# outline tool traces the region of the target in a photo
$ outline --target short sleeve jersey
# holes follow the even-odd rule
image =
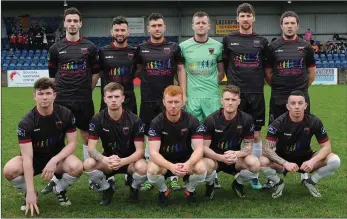
[[[223,61],[222,58],[222,50],[223,48],[221,43],[209,37],[206,42],[197,42],[194,38],[190,38],[180,44],[181,49],[184,60],[184,66],[187,73],[187,98],[219,98],[220,94],[218,80],[218,71],[217,67],[218,63]]]
[[[161,101],[163,97],[162,96],[165,88],[170,85],[173,85],[174,81],[174,76],[177,72],[177,64],[182,63],[181,51],[179,45],[176,43],[170,42],[166,42],[165,40],[161,43],[156,44],[149,41],[138,46],[136,56],[137,64],[142,64],[143,70],[141,73],[141,102],[154,102]]]
[[[306,92],[308,88],[308,77],[307,68],[316,66],[314,56],[314,52],[312,46],[302,39],[298,37],[294,40],[286,40],[282,37],[276,40],[270,44],[268,58],[266,66],[268,68],[273,68],[272,81],[272,93],[282,95],[282,94],[287,95],[294,90],[300,90]]]
[[[228,62],[228,69],[226,69],[227,77],[227,84],[235,85],[239,87],[242,93],[263,93],[264,81],[264,71],[265,61],[268,49],[269,44],[267,39],[255,33],[249,34],[242,34],[239,32],[233,32],[228,35],[223,37],[223,59]]]
[[[113,120],[110,116],[107,108],[95,115],[94,116],[89,125],[89,139],[99,140],[100,137],[104,151],[103,154],[106,156],[116,155],[121,158],[128,157],[136,151],[135,144],[134,142],[138,141],[143,142],[144,140],[144,126],[142,122],[139,117],[131,112],[124,109],[121,116],[119,120]]]
[[[276,153],[280,156],[295,156],[293,157],[305,156],[313,152],[310,145],[312,136],[315,135],[318,142],[323,143],[329,140],[328,136],[324,127],[320,119],[312,114],[305,114],[304,118],[302,122],[294,122],[291,120],[288,111],[275,120],[269,125],[266,139],[270,141],[276,141]]]
[[[237,151],[241,149],[241,144],[244,139],[254,139],[254,126],[252,117],[242,111],[238,110],[236,116],[231,120],[226,120],[224,114],[223,109],[221,109],[208,116],[204,123],[206,130],[204,137],[205,140],[211,140],[210,148],[216,153],[221,154],[228,150]]]
[[[50,47],[48,54],[48,66],[57,70],[55,77],[56,81],[56,90],[57,94],[56,101],[67,101],[90,102],[92,101],[92,74],[96,74],[99,73],[100,69],[97,50],[96,46],[91,42],[81,37],[77,42],[70,42],[65,38],[57,42]]]
[[[113,43],[101,48],[99,52],[100,67],[102,72],[102,77],[104,78],[105,82],[101,88],[102,90],[105,85],[111,82],[116,82],[121,84],[124,88],[124,92],[125,96],[131,96],[134,92],[134,87],[133,83],[136,66],[136,48],[132,47],[120,48],[115,47]]]
[[[148,133],[149,141],[161,141],[159,153],[166,159],[172,161],[184,160],[188,159],[193,152],[192,145],[192,139],[203,139],[203,135],[205,130],[203,126],[199,124],[198,119],[192,115],[182,110],[181,113],[180,119],[175,123],[170,122],[167,118],[165,111],[159,114],[151,123]]]
[[[76,132],[75,120],[74,116],[70,110],[62,106],[54,104],[54,109],[52,114],[47,116],[41,116],[36,107],[35,107],[26,114],[19,123],[17,132],[18,136],[19,143],[22,144],[32,142],[33,154],[34,159],[37,158],[43,158],[45,159],[50,158],[58,154],[65,146],[65,137],[66,133]]]

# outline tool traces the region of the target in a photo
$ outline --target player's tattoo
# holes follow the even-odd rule
[[[249,153],[252,149],[254,141],[254,139],[244,139],[243,143],[244,143],[241,149],[241,152]]]
[[[282,158],[278,155],[277,154],[274,149],[276,146],[276,141],[270,141],[266,139],[265,140],[265,145],[263,151],[264,155],[272,161],[279,164],[283,165],[286,161],[286,160]]]
[[[101,161],[102,160],[104,156],[98,151],[96,150],[98,149],[91,149],[93,150],[88,150],[88,152],[89,156],[97,161]]]

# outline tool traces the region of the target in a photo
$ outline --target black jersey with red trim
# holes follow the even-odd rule
[[[264,81],[264,73],[265,61],[268,50],[269,43],[267,39],[253,32],[252,34],[243,34],[239,32],[233,32],[223,37],[223,59],[228,62],[228,69],[226,69],[227,77],[227,83],[238,86],[242,93],[263,93]]]
[[[65,38],[57,42],[50,47],[48,54],[48,63],[50,71],[50,77],[55,78],[56,82],[57,101],[67,101],[90,102],[92,101],[92,74],[96,74],[100,72],[99,60],[96,46],[88,40],[81,37],[77,42],[70,42]]]
[[[290,117],[288,112],[286,112],[272,122],[269,126],[266,139],[270,141],[276,141],[276,153],[280,156],[291,156],[295,157],[302,156],[313,153],[310,145],[312,136],[315,135],[317,140],[320,144],[325,142],[329,140],[328,136],[324,127],[320,119],[314,115],[310,114],[305,114],[303,121],[299,122],[293,122]]]
[[[166,111],[162,112],[156,117],[152,121],[148,133],[149,141],[161,141],[159,153],[167,160],[179,160],[183,158],[189,158],[193,152],[192,145],[192,139],[203,139],[203,135],[205,131],[204,126],[200,125],[197,118],[191,114],[181,109],[181,114],[179,120],[175,123],[173,123],[167,119]]]
[[[74,116],[70,110],[60,105],[54,104],[53,111],[51,115],[43,116],[37,110],[36,106],[26,114],[23,118],[19,123],[17,132],[18,136],[19,143],[22,144],[32,142],[33,154],[34,158],[50,158],[58,154],[65,146],[65,139],[66,133],[76,132],[75,120]]]
[[[162,96],[165,88],[169,86],[174,84],[174,75],[177,74],[177,64],[183,63],[183,58],[181,54],[181,50],[178,44],[173,42],[166,42],[165,40],[161,43],[152,43],[151,41],[138,45],[137,50],[136,56],[137,60],[137,64],[142,64],[143,70],[141,73],[141,102],[152,102],[161,101],[163,97]]]
[[[266,67],[273,69],[272,80],[272,94],[283,94],[287,95],[294,90],[300,90],[306,92],[308,88],[308,77],[307,68],[316,66],[314,55],[314,51],[311,45],[304,40],[298,37],[293,40],[286,40],[282,37],[276,40],[270,44]]]
[[[115,47],[113,43],[109,44],[111,45],[107,45],[101,48],[99,52],[100,67],[102,72],[102,77],[104,78],[105,82],[101,88],[102,90],[109,82],[116,82],[120,84],[124,87],[124,95],[127,97],[134,95],[134,87],[133,82],[136,69],[136,48],[132,47],[119,48]]]
[[[206,130],[204,137],[205,140],[211,140],[210,148],[216,153],[221,154],[228,150],[237,151],[241,149],[241,144],[244,139],[254,139],[254,129],[253,118],[245,112],[238,110],[236,116],[230,120],[226,120],[224,114],[224,109],[220,109],[208,116],[204,123]]]
[[[116,155],[122,158],[127,157],[131,155],[136,151],[135,142],[137,141],[144,142],[144,126],[141,120],[138,116],[131,112],[127,110],[123,109],[122,114],[119,120],[113,120],[110,116],[107,108],[95,115],[94,116],[89,125],[89,139],[97,140],[100,138],[102,142],[102,146],[104,150],[103,154],[106,156]]]

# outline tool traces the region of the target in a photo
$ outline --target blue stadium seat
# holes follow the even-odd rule
[[[16,70],[16,65],[12,63],[11,63],[8,68],[10,70]]]
[[[35,56],[40,56],[41,54],[41,50],[36,50],[35,52]]]
[[[30,65],[28,63],[24,63],[23,66],[23,70],[28,70]]]
[[[42,49],[42,56],[43,54],[47,55],[48,51],[44,49],[43,51]]]
[[[328,65],[329,63],[329,68],[334,68],[335,66],[335,65],[334,61],[329,61]]]
[[[327,61],[323,61],[322,64],[323,68],[328,68],[329,66]]]
[[[344,60],[342,63],[342,67],[345,68],[347,68],[347,60]]]
[[[30,70],[36,70],[37,69],[37,65],[36,64],[32,62],[29,67]]]
[[[335,67],[338,68],[342,68],[342,64],[338,59],[335,63]]]
[[[12,50],[11,49],[8,53],[8,56],[13,56],[14,55],[14,51]]]
[[[8,65],[11,63],[11,59],[5,59],[4,62],[5,63]]]
[[[34,50],[29,50],[28,53],[29,54],[33,55],[34,54]]]
[[[314,54],[314,57],[317,62],[319,59],[319,55],[318,54]]]
[[[340,55],[340,59],[342,62],[346,60],[347,60],[346,57],[346,55],[341,53]]]
[[[327,59],[328,61],[332,61],[333,59],[332,55],[331,54],[327,54]]]
[[[17,69],[18,70],[22,70],[23,66],[21,63],[17,63],[16,67]]]
[[[316,67],[318,68],[322,68],[322,61],[321,63],[318,59],[316,62]]]
[[[7,63],[3,63],[2,66],[2,70],[7,71],[9,66]]]
[[[27,50],[23,50],[22,52],[22,56],[27,56],[28,52]]]
[[[325,54],[321,54],[320,57],[322,61],[326,61],[327,59],[326,55]]]
[[[14,54],[19,54],[19,56],[22,52],[22,50],[19,50],[19,49],[15,51]]]
[[[334,55],[333,53],[333,59],[335,62],[339,60],[339,55],[335,53]]]

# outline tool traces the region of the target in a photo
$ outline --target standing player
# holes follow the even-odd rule
[[[150,40],[141,44],[137,47],[136,59],[137,57],[137,75],[140,74],[141,82],[141,96],[140,117],[145,125],[145,134],[146,136],[151,122],[156,116],[162,112],[164,108],[162,100],[163,99],[162,95],[165,88],[170,85],[174,85],[174,76],[178,73],[178,79],[183,92],[183,100],[185,103],[186,97],[186,73],[184,69],[183,62],[179,45],[176,43],[166,41],[164,37],[164,33],[166,29],[166,26],[164,22],[164,17],[158,13],[153,13],[149,16],[147,29],[150,35]],[[181,188],[177,183],[177,178],[172,180],[172,186],[175,190]],[[151,185],[145,184],[144,189],[151,188]],[[146,157],[149,158],[148,148],[146,146]]]
[[[4,168],[4,176],[14,187],[24,192],[26,197],[25,203],[21,206],[21,210],[26,211],[25,215],[30,208],[32,217],[35,210],[38,215],[39,211],[37,204],[37,193],[34,188],[33,176],[37,175],[41,173],[41,179],[50,181],[54,174],[62,175],[61,179],[52,183],[52,190],[56,195],[61,206],[67,206],[72,204],[66,195],[66,188],[76,182],[79,178],[83,171],[83,167],[82,162],[72,153],[76,150],[77,136],[74,117],[70,110],[59,105],[53,104],[56,95],[54,82],[48,78],[39,78],[34,85],[34,98],[36,102],[36,106],[25,115],[18,125],[18,137],[21,153],[7,162]],[[67,143],[65,146],[65,135],[67,139]]]
[[[265,141],[264,154],[261,158],[261,169],[266,178],[275,183],[274,191],[271,197],[276,198],[281,197],[284,186],[284,181],[275,173],[285,170],[285,172],[302,172],[309,173],[316,171],[312,176],[307,179],[303,179],[302,182],[309,190],[314,197],[322,197],[315,185],[322,179],[330,176],[340,167],[340,158],[335,154],[331,153],[331,144],[325,129],[320,119],[314,115],[304,112],[308,105],[305,99],[306,97],[305,93],[301,91],[292,91],[289,96],[287,106],[288,111],[277,118],[269,126],[267,136]],[[322,149],[317,152],[312,151],[310,144],[314,134]]]
[[[147,171],[148,180],[156,186],[159,190],[159,205],[164,206],[168,205],[168,196],[170,192],[165,183],[165,178],[173,175],[182,177],[189,176],[189,181],[184,191],[187,198],[188,202],[196,202],[196,194],[195,189],[200,183],[204,182],[206,175],[206,169],[202,160],[203,154],[203,136],[205,129],[194,116],[186,112],[182,109],[183,105],[183,92],[181,88],[175,85],[171,85],[165,89],[163,96],[163,103],[166,110],[158,115],[151,123],[148,133],[149,137],[149,144],[150,160]]]
[[[124,91],[125,99],[123,105],[124,108],[137,114],[137,108],[133,82],[136,68],[135,58],[136,48],[132,47],[128,45],[127,40],[129,35],[128,22],[124,17],[120,16],[113,19],[112,23],[111,34],[114,41],[109,45],[102,47],[99,52],[99,56],[101,72],[101,76],[103,81],[101,88],[102,90],[100,111],[107,107],[105,103],[103,98],[104,94],[103,89],[107,84],[111,82],[115,82],[119,83],[124,87]]]
[[[110,176],[121,173],[132,175],[133,180],[130,186],[130,192],[129,199],[135,202],[138,198],[138,188],[146,179],[147,164],[144,158],[144,126],[139,118],[131,112],[123,109],[122,104],[124,101],[124,88],[118,83],[112,82],[104,87],[104,100],[108,107],[103,110],[92,118],[89,128],[89,140],[88,145],[90,158],[84,161],[84,169],[92,182],[99,186],[99,191],[103,191],[103,196],[100,205],[107,205],[111,203],[114,191],[112,185],[104,178],[104,174]],[[99,137],[102,141],[103,153],[98,152],[97,147]]]
[[[251,155],[254,138],[254,119],[249,115],[238,109],[240,102],[240,91],[238,87],[234,85],[229,85],[224,88],[221,100],[223,108],[218,110],[212,114],[205,120],[204,125],[206,129],[206,133],[204,137],[204,163],[207,168],[206,185],[206,190],[205,197],[208,199],[212,199],[214,195],[214,190],[213,179],[215,178],[216,172],[222,171],[233,175],[240,172],[232,184],[232,188],[240,198],[244,198],[243,184],[255,178],[260,170],[260,163],[258,157]],[[243,140],[243,145],[241,148],[241,143]]]
[[[312,46],[304,40],[298,37],[297,32],[299,28],[299,17],[295,12],[289,11],[283,14],[280,19],[281,28],[283,32],[282,36],[270,44],[267,65],[265,70],[266,74],[265,75],[267,83],[271,86],[271,90],[269,124],[275,120],[278,117],[287,111],[286,104],[290,92],[294,90],[299,90],[304,92],[308,107],[306,108],[306,112],[310,113],[310,101],[308,93],[308,87],[311,85],[315,78],[316,70],[316,66],[314,56],[314,52]],[[301,178],[307,178],[307,174],[302,174]],[[264,187],[271,187],[271,181],[270,183]]]
[[[255,127],[254,134],[254,141],[252,154],[259,158],[260,158],[262,150],[261,132],[261,128],[265,123],[265,103],[263,90],[264,86],[264,63],[269,41],[265,38],[255,33],[253,29],[253,24],[255,21],[255,10],[249,3],[242,3],[237,10],[237,20],[239,24],[239,31],[231,33],[223,38],[224,53],[223,57],[225,61],[225,69],[227,70],[228,84],[239,86],[241,93],[241,102],[239,109],[253,117]],[[261,189],[262,187],[258,180],[258,176],[252,180],[252,187],[255,189]]]
[[[82,26],[82,20],[81,13],[75,8],[67,8],[64,13],[64,26],[66,29],[66,38],[55,43],[50,49],[48,54],[49,64],[49,74],[51,78],[55,78],[57,89],[57,94],[56,103],[70,109],[73,113],[76,119],[76,125],[80,130],[83,143],[84,160],[88,158],[88,131],[89,123],[94,113],[94,107],[92,97],[92,91],[96,84],[99,77],[99,69],[97,49],[93,43],[85,39],[80,36],[80,29]]]
[[[187,73],[187,98],[186,111],[197,117],[200,122],[203,122],[207,117],[209,115],[220,108],[220,99],[219,82],[223,79],[225,74],[222,57],[222,44],[214,39],[208,37],[208,32],[211,26],[208,14],[204,12],[198,12],[194,14],[192,21],[192,27],[195,36],[181,43],[180,45],[184,59],[184,66]],[[215,180],[215,187],[220,188],[217,177]]]

